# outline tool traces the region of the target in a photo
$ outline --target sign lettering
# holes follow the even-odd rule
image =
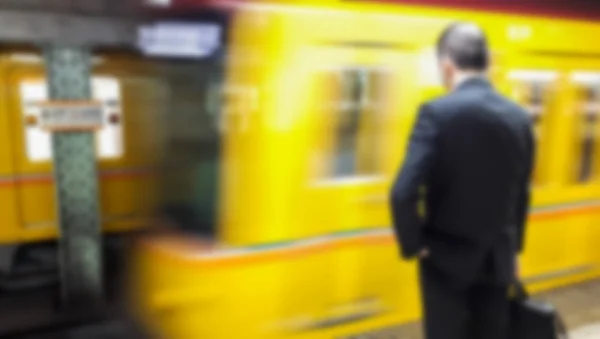
[[[41,110],[40,119],[41,128],[48,130],[55,131],[84,130],[93,130],[102,127],[104,114],[102,104],[94,102],[88,102],[76,103],[67,102],[63,103],[42,103],[40,106]]]

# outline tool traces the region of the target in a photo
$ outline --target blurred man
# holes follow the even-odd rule
[[[425,104],[421,107],[410,141],[403,167],[394,184],[392,192],[392,210],[394,225],[405,258],[418,258],[420,263],[421,285],[423,296],[426,339],[508,339],[509,306],[508,289],[517,274],[516,257],[523,247],[524,230],[529,202],[529,186],[534,148],[530,119],[525,111],[496,92],[486,76],[489,65],[489,51],[485,35],[479,27],[467,22],[450,25],[443,33],[438,42],[439,64],[445,85],[451,92],[440,99]],[[425,199],[425,216],[419,216],[417,205],[422,192]]]

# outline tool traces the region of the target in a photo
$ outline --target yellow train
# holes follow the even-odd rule
[[[414,263],[402,261],[389,224],[388,193],[391,181],[399,168],[419,103],[443,92],[436,70],[434,47],[438,34],[451,21],[461,19],[479,22],[486,30],[493,46],[494,66],[491,76],[499,90],[528,107],[535,122],[538,146],[534,197],[522,266],[524,278],[535,291],[600,277],[600,46],[588,42],[600,33],[600,25],[586,22],[430,8],[331,0],[321,1],[250,2],[233,7],[223,28],[227,35],[226,55],[190,65],[189,78],[199,75],[196,95],[189,95],[188,103],[203,105],[196,117],[171,111],[168,124],[183,130],[172,130],[166,148],[174,166],[166,173],[164,223],[171,226],[137,241],[131,273],[131,301],[142,322],[162,338],[205,338],[216,339],[269,338],[349,338],[360,334],[375,333],[420,317],[418,288]],[[204,236],[193,236],[197,227]]]
[[[52,159],[51,138],[48,132],[41,129],[38,123],[40,111],[38,103],[47,99],[44,65],[41,56],[29,50],[15,48],[3,50],[0,54],[0,113],[0,202],[2,209],[0,221],[0,288],[19,288],[55,280],[57,267],[55,242],[58,232],[54,179],[52,172]],[[168,87],[155,74],[155,67],[125,55],[103,54],[94,57],[92,87],[93,97],[104,103],[107,124],[96,134],[103,227],[108,235],[133,230],[147,223],[148,217],[156,209],[156,171],[159,159],[157,151],[161,143],[159,128]]]

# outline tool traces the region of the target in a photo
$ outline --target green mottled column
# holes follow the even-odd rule
[[[94,136],[93,132],[61,132],[53,134],[53,149],[54,167],[60,223],[59,258],[61,270],[61,295],[64,306],[69,308],[92,307],[99,304],[102,299],[103,283],[102,270],[101,235],[98,194],[98,187]],[[86,100],[90,98],[90,64],[91,56],[88,50],[81,48],[51,46],[45,49],[45,60],[50,100]]]

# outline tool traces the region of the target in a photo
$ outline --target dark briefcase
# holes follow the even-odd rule
[[[554,306],[546,302],[531,299],[522,284],[518,282],[515,286],[514,294],[511,300],[511,326],[510,330],[511,334],[510,339],[568,339],[568,334],[561,318]]]

